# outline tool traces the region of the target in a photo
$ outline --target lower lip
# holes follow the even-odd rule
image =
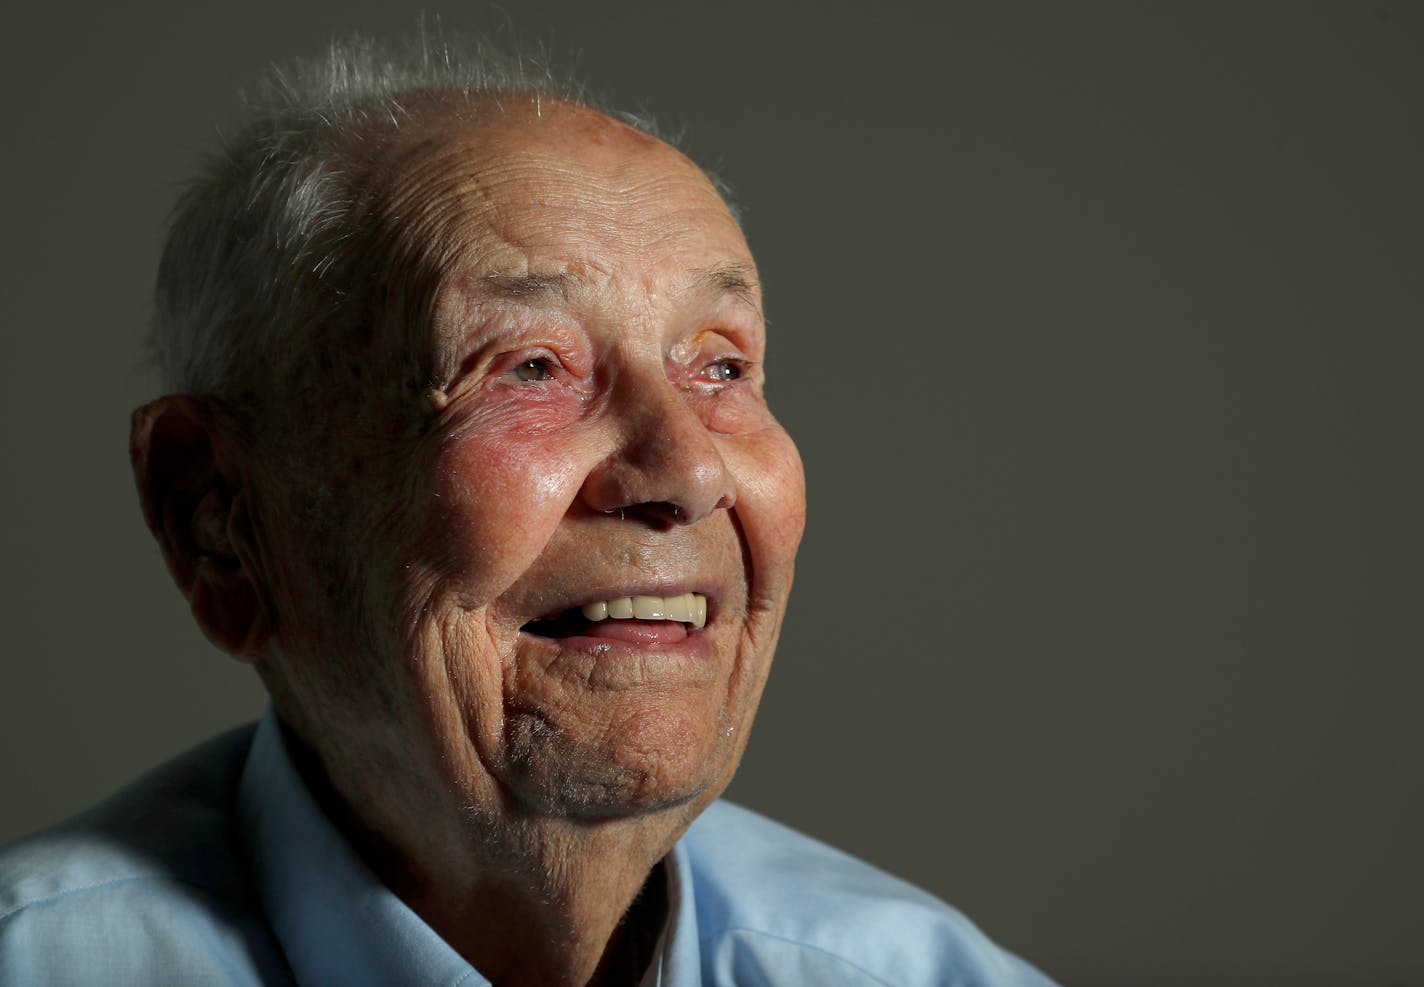
[[[586,632],[574,637],[638,645],[664,646],[678,644],[687,639],[689,635],[687,626],[681,622],[663,620],[608,619],[590,623]]]
[[[590,624],[585,632],[558,638],[533,635],[528,636],[558,650],[584,653],[597,657],[611,657],[617,653],[628,654],[672,653],[695,656],[707,650],[708,642],[703,630],[690,628],[683,623],[666,621],[608,619]]]

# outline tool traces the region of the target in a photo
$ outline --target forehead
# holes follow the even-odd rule
[[[640,131],[588,109],[543,100],[541,104],[478,108],[465,119],[434,116],[384,151],[374,174],[380,235],[395,262],[423,279],[468,276],[551,274],[651,288],[658,279],[677,276],[677,271],[751,261],[741,231],[707,177],[681,153]]]

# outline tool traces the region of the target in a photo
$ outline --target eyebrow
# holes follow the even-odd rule
[[[510,275],[494,273],[479,279],[479,294],[528,301],[566,300],[572,287],[579,285],[581,279],[569,273]]]
[[[693,291],[701,290],[704,294],[715,295],[730,294],[753,308],[757,307],[756,294],[757,282],[754,276],[754,269],[749,263],[731,262],[695,272],[684,290]]]
[[[575,274],[564,273],[511,275],[493,272],[479,279],[477,291],[480,295],[538,303],[553,301],[566,301],[575,290],[584,286],[585,279]],[[677,293],[681,295],[699,293],[708,296],[732,295],[739,301],[757,309],[757,284],[751,264],[730,262],[710,268],[694,270]]]

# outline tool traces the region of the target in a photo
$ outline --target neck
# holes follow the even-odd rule
[[[482,852],[480,865],[457,876],[457,868],[445,867],[438,872],[421,869],[423,879],[411,883],[410,860],[402,860],[403,888],[388,867],[377,872],[447,942],[499,987],[546,985],[553,987],[610,987],[636,984],[646,969],[667,916],[666,878],[660,861],[671,846],[666,824],[637,819],[593,824],[536,824],[521,828],[522,845],[493,859]]]
[[[687,803],[631,816],[588,821],[509,810],[490,814],[440,811],[439,798],[403,800],[366,796],[342,797],[313,752],[288,734],[294,761],[314,796],[372,871],[443,939],[497,987],[619,987],[638,983],[668,915],[662,860],[712,795]]]

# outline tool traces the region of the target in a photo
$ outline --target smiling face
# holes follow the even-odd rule
[[[413,806],[454,795],[474,812],[599,817],[709,802],[731,778],[765,680],[788,596],[805,511],[801,461],[762,397],[765,330],[754,264],[739,228],[702,172],[668,146],[589,110],[546,104],[414,133],[384,154],[371,171],[382,193],[373,213],[389,289],[375,338],[345,358],[364,367],[358,380],[334,380],[328,413],[344,423],[319,441],[321,482],[350,504],[333,535],[346,554],[362,612],[346,637],[312,632],[313,610],[341,605],[299,587],[323,583],[332,546],[287,545],[274,593],[280,647],[262,667],[277,703],[348,801],[400,797]],[[395,376],[414,363],[427,387],[402,386]],[[322,659],[334,650],[368,652],[344,662]]]

